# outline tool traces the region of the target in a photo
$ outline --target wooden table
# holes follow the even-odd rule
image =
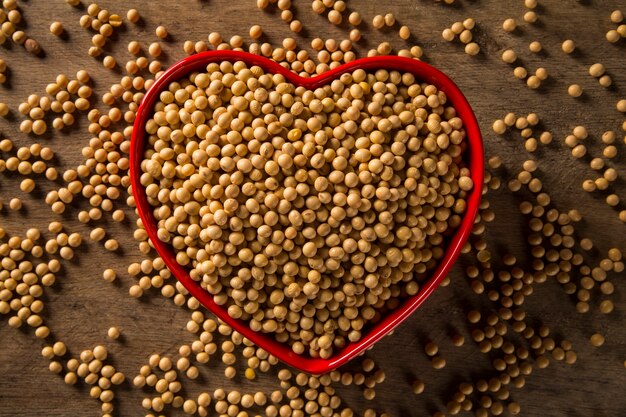
[[[511,270],[501,262],[506,253],[514,254],[520,269],[532,274],[529,217],[520,213],[518,204],[533,197],[526,189],[513,193],[505,185],[520,172],[523,160],[538,160],[537,173],[555,208],[563,212],[577,208],[584,218],[574,226],[576,241],[588,236],[595,244],[593,251],[573,248],[584,255],[584,263],[595,268],[613,246],[626,251],[626,227],[617,217],[624,204],[610,208],[604,201],[608,191],[588,193],[581,189],[582,180],[598,176],[587,164],[592,157],[602,157],[602,132],[615,130],[618,156],[606,162],[623,177],[611,185],[612,192],[626,198],[623,117],[615,108],[626,87],[626,39],[613,45],[605,40],[605,32],[618,26],[609,21],[610,12],[625,4],[617,0],[594,1],[540,1],[537,24],[523,23],[524,2],[458,0],[450,7],[428,0],[403,0],[384,7],[382,2],[348,2],[348,8],[362,13],[365,41],[358,44],[361,53],[388,39],[396,49],[406,47],[397,34],[398,25],[407,25],[412,31],[411,43],[423,46],[425,60],[445,71],[457,82],[473,106],[483,130],[487,158],[499,154],[504,166],[489,171],[503,183],[499,190],[490,189],[485,197],[495,217],[482,237],[491,252],[494,272]],[[0,223],[11,235],[24,233],[29,226],[46,230],[49,222],[62,219],[67,231],[82,233],[85,241],[72,261],[64,261],[56,285],[45,290],[45,321],[53,332],[46,342],[65,341],[72,357],[100,343],[108,347],[112,364],[127,375],[129,381],[116,389],[115,414],[121,416],[142,416],[141,399],[155,393],[133,387],[131,381],[152,353],[175,355],[179,346],[195,339],[184,327],[191,314],[153,290],[139,300],[130,297],[127,289],[137,281],[125,272],[129,263],[144,259],[132,237],[134,219],[131,208],[125,210],[132,219],[122,224],[102,223],[110,235],[120,240],[123,250],[113,255],[86,237],[93,226],[78,223],[75,209],[59,217],[42,200],[46,192],[61,185],[47,182],[30,196],[18,191],[19,177],[5,172],[0,175],[0,195],[6,206],[0,213]],[[470,332],[487,324],[469,324],[465,314],[470,310],[497,313],[500,304],[489,300],[488,291],[501,287],[497,280],[487,284],[484,294],[474,294],[464,268],[478,264],[475,251],[462,256],[450,276],[450,285],[437,291],[409,320],[367,354],[388,377],[377,387],[374,401],[364,401],[361,387],[337,387],[343,401],[359,413],[370,407],[393,416],[422,416],[444,411],[462,382],[474,383],[501,375],[491,364],[503,351],[481,353]],[[625,383],[626,333],[623,329],[626,315],[622,273],[609,272],[607,279],[615,284],[615,294],[601,295],[597,283],[591,293],[589,314],[576,313],[576,295],[567,295],[554,277],[532,285],[533,293],[523,303],[528,327],[548,326],[557,345],[564,339],[571,341],[578,360],[572,365],[552,359],[545,370],[534,367],[521,390],[509,384],[510,396],[501,403],[518,402],[524,416],[620,416],[626,411]],[[0,57],[8,63],[8,82],[0,87],[0,101],[10,105],[11,116],[0,120],[0,137],[11,138],[18,147],[38,141],[56,152],[54,163],[61,171],[82,163],[81,149],[90,139],[85,118],[78,121],[77,127],[42,138],[20,134],[18,106],[30,93],[42,94],[59,73],[71,75],[84,68],[92,75],[97,108],[106,109],[99,97],[124,75],[123,69],[108,70],[87,54],[92,34],[77,24],[87,5],[75,8],[59,1],[19,1],[24,21],[20,26],[43,47],[44,55],[37,58],[9,40],[0,49]],[[192,0],[177,2],[101,1],[100,6],[125,17],[127,9],[137,7],[143,16],[140,24],[124,23],[107,47],[122,66],[130,57],[125,47],[131,39],[146,45],[157,40],[153,30],[163,24],[171,34],[163,46],[166,65],[183,57],[182,42],[203,40],[212,31],[219,31],[226,39],[235,34],[246,35],[251,24],[262,24],[267,41],[277,44],[292,33],[273,7],[268,13],[255,8],[252,1]],[[62,377],[47,371],[49,361],[39,354],[45,343],[34,336],[31,328],[10,329],[5,315],[0,321],[0,416],[37,416],[98,415],[100,403],[90,397],[87,384],[64,385]],[[253,382],[224,379],[223,364],[213,361],[201,367],[201,379],[193,381],[182,378],[185,396],[222,387],[250,392],[279,389],[272,371]],[[537,112],[542,123],[535,131],[550,130],[555,140],[528,153],[518,131],[496,136],[491,129],[492,122],[511,111],[519,116]],[[310,2],[295,2],[294,15],[304,23],[306,31],[296,37],[300,47],[307,48],[312,37],[344,39],[350,28],[347,24],[336,27],[311,11]],[[461,42],[448,43],[440,36],[443,29],[469,16],[478,22],[473,36],[482,49],[478,57],[465,55]],[[535,91],[513,75],[513,67],[501,61],[500,54],[507,48],[516,50],[520,64],[533,73],[539,67],[547,68],[550,77]],[[587,156],[580,160],[573,158],[563,139],[579,124],[588,128]],[[436,342],[447,366],[440,370],[433,369],[423,347],[428,340]],[[595,61],[604,64],[614,86],[603,89],[587,70]],[[392,30],[372,30],[372,16],[393,11],[398,22]],[[57,39],[47,27],[56,19],[64,23],[67,36]],[[528,348],[528,341],[509,327],[504,339]],[[17,213],[7,209],[7,201],[19,195],[26,207]],[[506,17],[514,17],[520,26],[514,33],[506,33],[501,26]],[[567,96],[567,87],[575,82],[583,87],[584,95],[577,99]],[[119,278],[113,285],[101,278],[105,267],[117,270]],[[417,377],[427,384],[422,395],[412,395],[410,385]],[[560,43],[572,38],[578,47],[573,55],[563,54]],[[616,309],[606,316],[598,311],[603,299],[612,299]],[[606,337],[605,345],[593,348],[588,339],[596,331]],[[123,336],[116,342],[106,338],[110,326],[119,326]],[[528,50],[528,43],[540,40],[544,50],[536,55]],[[451,336],[458,333],[466,338],[463,347],[453,347]],[[476,408],[482,394],[474,392],[470,397]],[[581,275],[573,272],[571,282],[580,284]],[[528,363],[536,362],[532,348]],[[354,362],[347,369],[358,369]]]

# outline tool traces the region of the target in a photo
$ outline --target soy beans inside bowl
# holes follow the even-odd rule
[[[480,133],[471,109],[457,87],[444,74],[421,62],[397,57],[373,58],[356,61],[314,78],[304,79],[263,58],[244,53],[220,51],[198,54],[178,63],[157,80],[144,98],[133,132],[131,175],[136,203],[151,240],[174,274],[204,305],[251,340],[291,365],[316,373],[334,368],[365,349],[402,321],[434,290],[454,261],[473,224],[482,188],[482,147]]]

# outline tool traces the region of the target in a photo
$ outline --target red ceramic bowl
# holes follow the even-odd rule
[[[130,172],[132,188],[139,215],[150,239],[157,251],[173,274],[187,289],[196,298],[210,311],[244,336],[284,362],[298,369],[315,374],[321,374],[332,370],[352,359],[371,346],[397,326],[419,307],[441,282],[458,256],[464,243],[470,234],[479,205],[483,181],[483,148],[481,134],[473,111],[459,88],[442,72],[420,61],[401,57],[390,56],[359,59],[312,78],[303,78],[264,57],[242,52],[228,51],[210,51],[187,57],[169,68],[148,90],[140,105],[134,125],[130,155]],[[244,321],[231,318],[224,307],[215,304],[212,296],[190,277],[188,270],[177,263],[171,246],[159,240],[152,206],[148,203],[144,188],[140,182],[141,171],[140,164],[143,159],[146,134],[144,127],[153,112],[154,105],[161,91],[167,88],[169,83],[182,78],[195,71],[203,71],[210,62],[245,61],[249,66],[257,65],[269,73],[280,73],[291,83],[313,89],[329,83],[343,74],[360,68],[366,70],[386,69],[413,73],[417,80],[432,84],[445,93],[463,122],[468,143],[465,157],[474,185],[467,201],[467,210],[459,227],[445,244],[445,255],[429,280],[421,282],[419,293],[403,301],[399,307],[383,317],[381,321],[365,330],[360,341],[348,344],[328,359],[314,358],[294,353],[289,346],[277,342],[272,335],[252,331]]]

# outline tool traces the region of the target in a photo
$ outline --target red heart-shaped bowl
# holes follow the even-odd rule
[[[315,77],[303,78],[266,58],[248,53],[232,51],[210,51],[188,57],[174,64],[157,79],[142,99],[134,125],[130,154],[130,172],[132,188],[137,209],[146,231],[155,248],[173,274],[195,298],[218,317],[244,336],[282,361],[298,369],[315,374],[320,374],[333,370],[364,351],[396,327],[421,305],[445,277],[459,254],[464,243],[470,234],[479,205],[483,181],[483,148],[481,134],[474,114],[467,100],[453,81],[440,71],[422,62],[407,58],[392,56],[366,58],[353,61]],[[160,94],[169,84],[194,72],[204,70],[210,62],[242,61],[249,65],[257,65],[267,72],[282,74],[289,82],[312,90],[328,83],[345,73],[358,69],[368,70],[385,69],[412,73],[419,80],[433,85],[445,93],[464,125],[468,144],[464,157],[474,184],[467,200],[467,208],[460,225],[445,244],[445,254],[437,268],[429,279],[420,283],[420,289],[417,294],[402,301],[399,307],[385,315],[380,321],[363,332],[363,337],[357,342],[349,343],[327,359],[295,354],[290,347],[275,340],[271,334],[265,334],[252,330],[244,320],[230,318],[226,308],[215,303],[211,294],[191,278],[187,269],[178,264],[172,247],[158,239],[156,222],[153,215],[153,208],[148,202],[145,190],[140,181],[142,173],[140,166],[143,159],[146,136],[145,125],[153,113],[154,105]]]

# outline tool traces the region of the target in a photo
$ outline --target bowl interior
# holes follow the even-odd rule
[[[372,345],[408,317],[434,290],[444,278],[459,254],[472,228],[482,194],[483,174],[483,148],[481,134],[473,111],[459,88],[442,72],[420,61],[402,57],[390,56],[359,59],[312,78],[303,78],[268,59],[248,53],[232,51],[209,51],[188,57],[174,64],[157,79],[145,95],[139,108],[133,129],[130,156],[130,174],[133,193],[138,212],[149,237],[155,248],[173,274],[200,303],[241,334],[284,362],[294,367],[313,374],[320,374],[330,371],[347,362]],[[315,358],[294,353],[289,346],[276,341],[272,335],[253,331],[244,321],[231,318],[224,307],[216,304],[211,294],[201,288],[200,284],[191,278],[187,269],[178,264],[172,247],[158,239],[156,223],[143,186],[140,182],[142,161],[147,137],[144,126],[153,113],[154,105],[161,91],[167,88],[170,82],[180,79],[196,71],[203,71],[210,62],[243,61],[249,65],[257,65],[269,73],[280,73],[291,83],[313,89],[329,83],[344,73],[360,69],[368,70],[385,69],[413,73],[417,80],[432,84],[445,93],[463,123],[468,144],[464,157],[475,187],[469,193],[466,211],[459,226],[445,244],[445,255],[428,280],[420,282],[420,288],[417,294],[402,301],[399,307],[385,315],[381,320],[364,331],[361,341],[350,343],[327,359]]]

